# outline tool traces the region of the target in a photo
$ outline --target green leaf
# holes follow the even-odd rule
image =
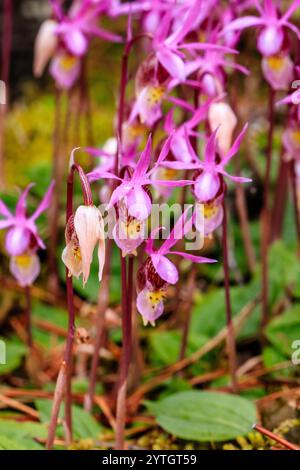
[[[237,396],[214,392],[188,391],[172,395],[158,402],[146,402],[148,408],[155,416],[158,424],[166,431],[180,438],[188,440],[204,441],[226,441],[246,434],[251,431],[253,423],[256,421],[256,409],[252,402],[244,398]]]
[[[27,351],[27,347],[16,338],[13,338],[8,340],[4,340],[5,344],[6,354],[6,364],[0,364],[0,376],[8,374],[16,369],[20,366],[25,355]]]
[[[294,306],[283,314],[278,317],[274,318],[269,324],[266,329],[266,335],[268,339],[275,347],[280,353],[288,357],[291,357],[293,350],[291,346],[294,340],[298,340],[300,337],[300,304],[295,304]]]
[[[96,439],[101,434],[102,428],[95,418],[78,406],[73,405],[72,410],[73,416],[73,420],[74,438],[78,440],[88,438],[92,438]],[[43,423],[49,423],[51,414],[52,404],[51,400],[36,400],[35,404],[40,414],[40,418]],[[57,430],[57,435],[62,436],[64,433],[61,425]],[[59,417],[63,418],[64,414],[64,410],[61,406]]]
[[[36,441],[35,438],[46,439],[47,435],[47,427],[39,423],[27,422],[22,422],[5,419],[0,419],[0,449],[23,450],[25,449],[30,450],[38,450],[44,447]]]
[[[210,338],[214,336],[224,327],[226,322],[225,301],[225,296],[224,289],[214,289],[206,294],[197,302],[193,308],[192,313],[191,330],[199,334],[206,336]],[[260,286],[259,278],[255,278],[252,282],[244,286],[236,286],[231,288],[231,299],[233,316],[234,315],[238,314],[242,308],[258,294]],[[241,336],[250,336],[254,335],[259,324],[259,320],[257,315],[249,318],[245,323]]]
[[[179,355],[181,339],[181,334],[178,330],[166,331],[153,330],[153,332],[151,331],[149,338],[150,345],[149,345],[151,364],[158,366],[163,366],[171,364],[177,361]],[[197,339],[194,334],[190,334],[189,337],[187,352],[187,355],[189,355],[202,345],[207,342],[208,338],[202,335],[197,335]]]

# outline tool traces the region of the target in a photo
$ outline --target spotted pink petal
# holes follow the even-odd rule
[[[28,256],[28,262],[24,264],[23,260],[20,261],[19,257],[12,256],[10,260],[10,270],[12,274],[15,278],[21,287],[24,287],[32,285],[38,275],[40,271],[40,262],[38,257],[35,253],[33,254],[26,254],[23,256]]]
[[[149,295],[150,291],[145,287],[137,296],[137,304],[136,302],[138,312],[142,315],[145,326],[149,322],[154,327],[155,322],[163,313],[164,309],[164,305],[162,300],[155,305],[154,307],[149,300]]]

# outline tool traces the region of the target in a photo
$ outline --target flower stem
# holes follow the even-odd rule
[[[72,366],[72,355],[75,330],[75,317],[74,300],[73,283],[72,278],[66,268],[66,280],[68,316],[68,329],[66,345],[64,356],[64,360],[57,380],[56,389],[51,415],[48,434],[47,444],[46,448],[51,449],[53,445],[57,423],[58,415],[64,392],[65,392],[65,412],[66,434],[66,440],[68,444],[72,441],[72,397],[71,388]],[[67,182],[66,225],[73,214],[73,199],[74,177],[74,173],[77,172],[79,176],[85,205],[92,205],[92,195],[90,186],[87,178],[81,167],[74,162],[70,169]]]
[[[293,201],[294,209],[295,224],[297,236],[297,254],[299,258],[300,256],[300,217],[299,204],[297,190],[297,184],[295,168],[295,162],[294,160],[290,162],[290,175],[292,186]]]
[[[270,87],[269,94],[269,106],[268,115],[269,125],[268,140],[266,152],[266,165],[264,183],[263,202],[263,206],[261,214],[261,247],[262,269],[262,327],[266,326],[268,319],[268,304],[269,298],[268,287],[268,252],[270,237],[270,217],[269,202],[270,180],[272,157],[274,126],[274,113],[275,93]]]
[[[278,435],[277,435],[263,427],[257,424],[256,423],[253,427],[255,430],[271,439],[276,442],[282,445],[288,449],[291,450],[300,450],[300,448]]]
[[[223,263],[224,275],[225,300],[226,308],[227,336],[227,347],[232,388],[233,392],[237,392],[238,388],[236,374],[237,361],[236,352],[236,347],[232,317],[231,305],[230,292],[230,282],[229,265],[228,252],[227,229],[227,211],[225,202],[223,199],[223,209],[222,236]]]
[[[31,316],[31,295],[30,286],[26,286],[25,289],[26,304],[25,311],[25,317],[27,336],[27,343],[29,348],[31,349],[33,345],[32,333]]]
[[[96,329],[96,334],[89,378],[89,385],[87,393],[85,397],[85,411],[91,412],[93,405],[97,376],[97,369],[99,365],[99,355],[101,348],[105,331],[105,313],[109,304],[109,288],[110,266],[112,244],[112,240],[108,239],[106,247],[106,260],[102,281],[99,290],[97,310]]]
[[[281,237],[284,218],[285,209],[287,198],[287,194],[289,170],[289,162],[284,161],[283,154],[283,147],[281,153],[276,184],[275,195],[273,204],[272,217],[272,241]]]
[[[126,417],[126,399],[128,380],[128,375],[131,356],[132,344],[132,316],[131,312],[132,300],[133,276],[133,258],[130,256],[128,266],[128,284],[127,286],[126,273],[126,259],[122,257],[121,264],[122,286],[122,333],[123,343],[120,367],[118,390],[117,395],[116,418],[116,450],[123,450],[125,445],[124,440],[124,436]]]

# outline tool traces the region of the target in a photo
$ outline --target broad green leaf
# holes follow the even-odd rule
[[[203,296],[194,306],[192,312],[191,330],[196,333],[201,334],[210,338],[214,336],[224,327],[226,322],[225,301],[225,296],[224,289],[214,289]],[[256,277],[250,284],[243,286],[236,286],[231,288],[231,299],[233,316],[234,315],[238,314],[244,306],[258,294],[260,283]],[[257,316],[255,316],[254,319],[250,317],[245,323],[241,336],[245,337],[243,331],[247,332],[248,336],[254,335],[259,324]]]
[[[27,422],[21,422],[12,420],[4,419],[0,419],[0,449],[1,447],[1,443],[4,449],[6,445],[12,445],[12,450],[18,449],[21,450],[25,449],[30,450],[38,450],[44,447],[36,441],[37,438],[46,439],[47,435],[47,427],[39,423]]]
[[[163,429],[179,438],[190,440],[203,441],[226,441],[246,434],[251,431],[252,426],[256,419],[256,410],[254,404],[250,401],[242,397],[216,392],[188,391],[172,395],[158,402],[146,402],[148,408],[155,416],[157,422]]]
[[[177,330],[169,331],[164,331],[154,330],[150,332],[149,339],[150,359],[153,364],[159,366],[164,366],[176,362],[178,359],[180,348],[181,337],[181,333]],[[197,349],[207,342],[208,338],[202,335],[197,335],[191,333],[189,336],[188,346],[187,351],[187,355],[189,355]]]
[[[94,439],[98,438],[101,433],[102,428],[95,418],[78,406],[74,404],[72,408],[73,418],[73,422],[74,438],[77,439],[94,438]],[[42,423],[49,423],[51,414],[52,404],[51,400],[36,400],[35,404],[40,414],[40,419]],[[57,430],[57,435],[62,436],[64,435],[62,426],[59,426]],[[63,418],[64,414],[64,407],[61,407],[60,412],[60,418]]]

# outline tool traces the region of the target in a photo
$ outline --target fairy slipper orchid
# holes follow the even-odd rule
[[[18,256],[22,255],[30,249],[39,247],[41,248],[45,248],[44,243],[40,237],[35,223],[38,218],[50,205],[54,184],[52,181],[44,197],[39,205],[32,215],[28,216],[26,211],[27,205],[26,203],[28,194],[33,185],[34,184],[29,184],[20,197],[16,206],[15,214],[12,214],[4,202],[0,200],[0,214],[4,219],[0,221],[0,229],[9,229],[6,235],[5,244],[7,253],[12,256]]]
[[[217,135],[219,128],[215,129],[208,140],[205,148],[203,161],[199,159],[191,145],[187,135],[186,137],[189,147],[191,155],[192,163],[173,162],[169,161],[162,162],[162,165],[166,167],[180,170],[185,169],[196,170],[194,185],[194,193],[198,202],[205,203],[215,198],[220,190],[222,185],[222,177],[224,176],[235,182],[239,183],[250,182],[252,179],[231,175],[226,172],[225,167],[231,159],[238,151],[247,128],[247,124],[246,124],[228,152],[219,159],[217,155]]]
[[[122,38],[102,28],[98,24],[99,16],[104,13],[107,7],[107,2],[98,2],[84,1],[80,3],[74,1],[66,16],[63,10],[61,4],[58,0],[52,0],[53,11],[58,21],[55,32],[60,40],[71,54],[78,57],[82,57],[87,51],[90,37],[96,36],[109,41],[120,42]]]
[[[42,24],[39,30],[35,41],[34,54],[34,64],[33,69],[35,77],[40,77],[43,73],[45,67],[54,54],[56,50],[58,44],[58,40],[55,31],[57,24],[57,22],[53,20],[45,20]]]
[[[221,155],[225,155],[229,151],[232,144],[232,140],[233,132],[237,124],[237,118],[229,104],[224,102],[217,102],[210,105],[208,113],[208,121],[210,126],[211,132],[219,126],[219,130],[217,134],[217,139],[218,149]]]
[[[153,39],[152,44],[154,51],[159,62],[169,74],[172,78],[177,79],[181,82],[186,81],[186,69],[185,54],[181,50],[187,50],[191,51],[198,50],[211,50],[227,52],[237,52],[229,48],[215,44],[197,42],[185,43],[182,42],[185,38],[195,27],[195,21],[201,13],[202,0],[195,0],[195,1],[186,12],[183,18],[175,28],[173,32],[168,36],[172,20],[171,12],[169,11],[164,15]]]
[[[190,208],[188,208],[177,221],[174,226],[168,237],[157,250],[154,247],[154,236],[158,233],[157,229],[153,231],[150,238],[146,243],[146,252],[149,256],[144,264],[140,269],[138,273],[137,282],[138,293],[137,298],[137,309],[142,316],[145,326],[149,322],[153,327],[157,318],[162,315],[164,308],[163,302],[166,296],[166,292],[169,285],[173,285],[177,283],[179,278],[178,270],[174,263],[167,258],[167,255],[173,254],[178,255],[193,262],[200,263],[212,263],[217,261],[211,259],[183,252],[171,251],[171,248],[191,230],[193,225],[193,216],[187,221],[187,215]]]
[[[146,147],[142,153],[131,176],[127,179],[118,177],[112,173],[95,171],[88,174],[89,181],[93,181],[99,178],[116,179],[120,182],[119,186],[113,191],[108,208],[120,203],[124,204],[128,211],[128,215],[141,221],[145,220],[150,215],[152,203],[151,199],[145,187],[152,184],[151,176],[168,155],[170,148],[171,135],[166,141],[152,169],[149,170],[151,160],[152,140],[150,135]],[[156,180],[156,184],[174,187],[184,186],[189,184],[193,181],[181,180]]]
[[[105,260],[104,224],[101,212],[95,206],[81,205],[77,209],[74,215],[69,220],[65,231],[66,245],[62,254],[62,259],[69,272],[69,276],[74,275],[77,279],[82,274],[84,286],[88,279],[94,251],[96,245],[98,244],[98,255],[99,269],[98,273],[99,281],[101,281],[102,277],[103,268]]]
[[[274,0],[264,0],[262,7],[259,2],[254,2],[260,16],[246,16],[235,20],[230,23],[224,28],[223,33],[226,34],[231,31],[238,31],[250,27],[255,27],[257,26],[261,28],[258,38],[257,45],[258,49],[263,56],[268,57],[277,54],[282,50],[285,34],[285,29],[287,28],[291,30],[300,38],[300,31],[296,26],[289,22],[289,18],[300,5],[300,0],[294,0],[283,15],[279,15],[277,2]]]
[[[40,271],[40,263],[39,258],[34,251],[29,250],[18,256],[11,256],[10,261],[10,271],[21,287],[24,287],[32,285],[37,277]]]

